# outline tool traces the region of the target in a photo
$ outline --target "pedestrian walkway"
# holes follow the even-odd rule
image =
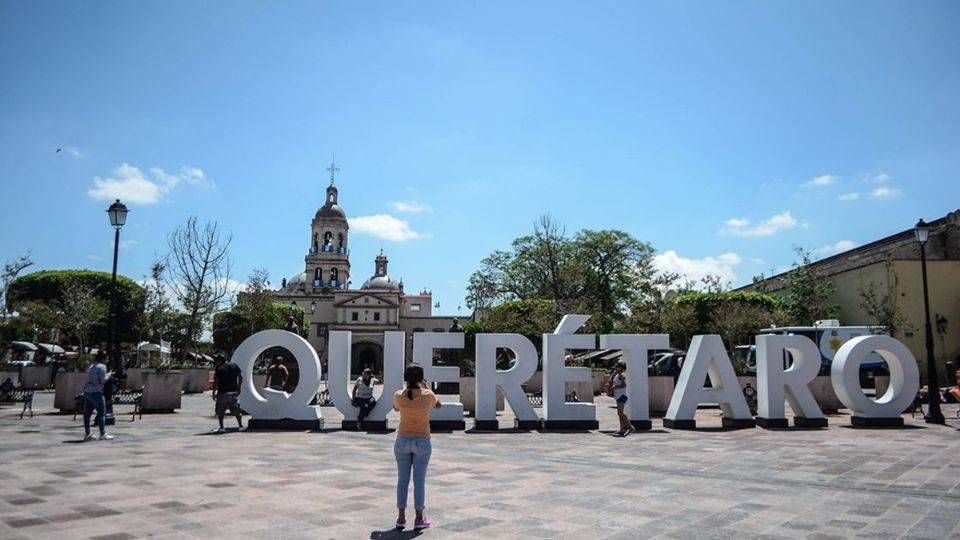
[[[520,432],[434,434],[434,454],[428,475],[427,512],[435,526],[419,535],[425,538],[614,538],[960,538],[960,420],[952,420],[956,406],[948,406],[948,426],[929,426],[906,415],[907,428],[892,430],[850,428],[848,415],[831,416],[829,430],[721,430],[717,409],[703,409],[697,417],[698,431],[665,430],[656,419],[653,430],[619,438],[611,436],[617,425],[612,399],[598,397],[600,432],[564,433]],[[216,423],[209,394],[183,396],[183,409],[175,415],[146,415],[135,423],[119,414],[113,441],[80,443],[83,433],[80,419],[53,414],[51,393],[37,393],[34,418],[18,419],[18,411],[0,407],[0,539],[142,538],[413,538],[416,533],[393,531],[395,467],[392,454],[393,435],[341,431],[335,409],[323,408],[328,428],[322,432],[234,432],[210,434]]]

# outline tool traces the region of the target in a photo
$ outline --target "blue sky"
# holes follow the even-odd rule
[[[110,268],[112,234],[104,210],[117,195],[131,207],[119,272],[139,279],[153,258],[166,252],[165,235],[192,215],[217,221],[233,234],[234,279],[244,281],[254,267],[267,267],[274,283],[302,271],[312,215],[323,202],[331,154],[336,154],[341,202],[351,220],[352,279],[356,285],[373,272],[373,258],[382,246],[390,259],[390,273],[413,289],[430,288],[446,313],[455,313],[469,276],[484,256],[530,230],[539,214],[551,214],[569,230],[619,228],[655,245],[660,266],[696,277],[710,272],[742,285],[757,273],[786,268],[795,260],[793,246],[808,247],[823,256],[909,228],[922,216],[932,220],[960,207],[960,8],[957,2],[686,2],[521,2],[208,2],[0,2],[0,176],[5,203],[0,214],[0,260],[31,251],[37,268]]]

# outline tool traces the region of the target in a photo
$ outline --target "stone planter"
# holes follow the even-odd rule
[[[126,389],[131,390],[138,390],[143,388],[144,384],[144,373],[155,373],[155,368],[130,368],[126,370]]]
[[[9,377],[15,386],[19,386],[20,380],[20,374],[19,369],[9,369],[0,371],[0,384]]]
[[[72,413],[75,409],[75,396],[83,391],[87,378],[87,372],[61,372],[56,375],[55,385],[56,389],[54,406],[62,413]]]
[[[49,387],[52,380],[53,366],[23,366],[20,373],[20,384],[23,388],[32,389],[43,389]]]
[[[460,389],[459,391],[460,401],[463,405],[464,411],[471,414],[475,414],[476,410],[476,384],[475,377],[460,377]],[[505,410],[505,398],[498,388],[496,400],[496,410],[499,412]]]
[[[183,369],[183,382],[182,391],[187,394],[198,393],[202,393],[209,389],[211,371],[204,369]]]
[[[663,416],[667,410],[674,391],[674,381],[673,377],[663,376],[652,376],[648,378],[649,396],[649,409],[651,416]]]
[[[183,373],[176,371],[157,373],[143,373],[143,395],[141,405],[142,412],[150,412],[171,413],[180,408],[183,384]]]
[[[821,410],[825,413],[835,413],[844,406],[840,401],[835,392],[832,385],[832,381],[830,376],[817,376],[808,386]]]

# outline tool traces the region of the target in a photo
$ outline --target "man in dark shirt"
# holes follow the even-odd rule
[[[213,398],[216,404],[215,408],[219,424],[216,433],[225,433],[224,418],[227,408],[236,417],[239,429],[243,430],[241,410],[238,404],[238,396],[243,379],[241,369],[234,362],[227,362],[223,355],[217,355],[215,359],[215,370],[214,379]]]

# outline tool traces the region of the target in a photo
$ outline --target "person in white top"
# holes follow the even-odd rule
[[[373,390],[375,385],[379,383],[378,379],[374,378],[371,369],[365,368],[355,383],[352,395],[352,404],[360,409],[358,416],[358,428],[361,428],[363,421],[373,409],[376,404]]]
[[[628,399],[626,389],[627,385],[625,373],[627,367],[625,362],[621,361],[616,364],[612,380],[613,392],[613,397],[616,401],[617,411],[619,419],[620,429],[615,435],[623,437],[635,431],[629,419],[625,413],[625,405]]]

